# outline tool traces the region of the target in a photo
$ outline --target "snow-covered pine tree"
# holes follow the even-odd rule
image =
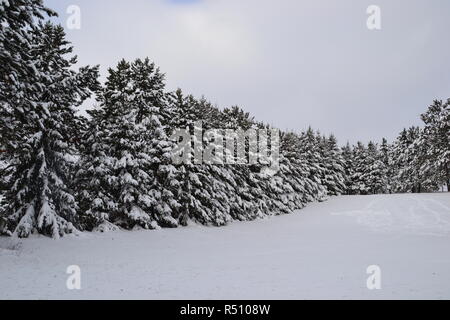
[[[277,207],[273,202],[275,198],[270,192],[271,178],[264,173],[265,166],[260,163],[248,163],[251,158],[257,158],[257,140],[262,138],[257,136],[257,129],[267,129],[266,126],[256,124],[253,118],[246,112],[237,106],[223,109],[220,126],[224,129],[229,129],[243,133],[253,129],[255,136],[253,141],[247,136],[236,141],[234,155],[226,154],[237,161],[237,164],[231,165],[227,165],[231,171],[235,182],[235,189],[233,197],[233,204],[231,210],[232,217],[237,220],[251,220],[262,217],[266,215],[276,214]],[[241,156],[237,152],[238,149],[245,150],[245,155]]]
[[[347,142],[347,144],[343,147],[342,148],[342,153],[341,153],[344,161],[344,165],[345,189],[345,194],[349,195],[353,194],[353,190],[355,189],[354,184],[352,178],[354,174],[354,164],[352,147],[351,147],[349,142]]]
[[[85,128],[82,132],[80,147],[80,158],[76,165],[76,172],[75,181],[78,186],[76,195],[78,200],[81,219],[79,229],[91,231],[96,228],[102,231],[117,228],[110,224],[110,213],[114,211],[117,207],[113,193],[113,189],[108,187],[114,179],[112,168],[112,160],[108,155],[109,148],[105,140],[108,133],[108,121],[107,114],[104,109],[95,108],[86,112],[91,116]]]
[[[368,193],[375,194],[382,193],[384,189],[385,177],[385,171],[383,161],[382,163],[377,144],[371,141],[369,141],[366,152],[366,156],[364,162],[364,169],[363,178],[367,187]]]
[[[177,196],[180,207],[177,213],[174,217],[180,225],[186,226],[190,220],[198,221],[203,223],[208,218],[197,218],[200,217],[208,217],[207,208],[194,196],[197,187],[201,188],[201,183],[198,175],[202,172],[200,167],[194,165],[192,157],[194,156],[194,142],[190,140],[186,141],[182,141],[189,144],[188,156],[183,153],[178,155],[190,157],[188,162],[179,164],[177,166],[179,173],[179,178],[182,182],[177,191]],[[169,108],[174,113],[169,124],[171,134],[175,134],[177,130],[189,130],[189,134],[193,136],[195,141],[195,146],[201,145],[201,139],[194,135],[194,124],[196,120],[196,110],[197,102],[192,95],[185,96],[180,88],[173,92],[167,93],[166,98]],[[176,143],[182,142],[181,141],[173,141]]]
[[[308,172],[308,179],[314,183],[311,187],[311,193],[315,200],[323,200],[326,196],[327,193],[326,188],[322,183],[321,177],[323,176],[323,167],[321,163],[323,163],[320,151],[317,144],[316,136],[312,128],[310,126],[305,133],[304,131],[300,136],[299,149],[300,157],[303,163],[305,163],[305,167]]]
[[[44,6],[42,0],[10,0],[0,2],[0,144],[10,158],[17,158],[16,152],[21,152],[21,139],[24,135],[22,131],[23,123],[40,118],[40,112],[36,112],[36,106],[35,101],[42,91],[40,80],[41,76],[40,72],[36,67],[38,57],[31,54],[36,42],[35,35],[31,32],[39,27],[38,22],[49,16],[55,16],[54,12]]]
[[[391,180],[392,191],[396,193],[403,192],[406,188],[405,184],[401,181],[401,172],[406,165],[405,157],[404,155],[405,151],[408,147],[407,138],[407,132],[405,127],[393,142],[391,150],[392,168],[392,182]]]
[[[4,156],[4,152],[0,152],[0,212],[2,212],[2,207],[5,205],[3,201],[3,195],[6,190],[6,182],[9,176],[11,171],[11,167]],[[7,232],[6,230],[6,226],[7,222],[6,218],[0,215],[0,235],[1,235]]]
[[[178,219],[182,225],[186,225],[190,220],[207,225],[224,225],[231,221],[231,207],[233,203],[231,198],[234,193],[235,183],[230,168],[223,165],[206,163],[203,158],[203,147],[211,143],[216,144],[214,140],[208,141],[204,135],[207,129],[219,129],[218,122],[221,118],[219,111],[203,98],[198,100],[191,96],[184,96],[180,89],[171,94],[171,105],[170,109],[175,113],[171,125],[172,130],[183,129],[188,129],[191,137],[189,161],[178,165],[179,170],[182,174],[180,179],[183,181],[178,192],[181,209]],[[200,157],[199,161],[194,159]]]
[[[382,164],[382,171],[383,183],[382,192],[385,193],[391,193],[392,191],[392,182],[393,172],[391,156],[391,152],[392,146],[388,143],[387,139],[383,138],[380,146],[379,153],[380,160]]]
[[[189,116],[192,116],[194,112],[190,109],[194,107],[194,98],[192,95],[188,96],[184,95],[183,91],[179,88],[174,92],[170,92],[166,93],[166,99],[168,106],[172,113],[171,119],[169,122],[169,126],[172,131],[178,129],[186,129],[189,125],[195,121],[195,119],[190,119]]]
[[[3,194],[8,189],[7,182],[14,170],[12,159],[18,158],[23,151],[20,147],[24,133],[22,123],[25,117],[35,116],[34,106],[29,100],[33,94],[39,91],[36,81],[38,76],[37,71],[34,67],[35,58],[29,54],[32,46],[31,41],[31,30],[37,27],[37,22],[48,16],[56,14],[44,6],[41,0],[31,0],[27,1],[13,0],[0,2],[0,215],[6,213],[3,207],[6,202],[2,202]],[[6,217],[0,217],[3,225],[2,229],[6,229]]]
[[[394,143],[392,152],[393,166],[395,171],[395,175],[393,179],[395,192],[422,192],[422,181],[419,168],[415,163],[417,162],[417,148],[414,147],[414,143],[418,138],[420,134],[420,128],[416,127],[411,127],[408,129],[404,129]]]
[[[78,119],[75,108],[91,95],[91,88],[96,88],[98,72],[97,68],[84,67],[74,72],[73,67],[76,62],[76,57],[67,58],[73,49],[65,39],[64,29],[60,26],[40,22],[30,30],[29,39],[30,49],[27,54],[32,61],[34,87],[39,89],[31,93],[30,89],[20,92],[15,108],[24,110],[29,109],[29,113],[14,112],[14,122],[21,124],[20,137],[15,137],[14,143],[20,145],[21,151],[16,151],[12,164],[15,170],[9,178],[5,199],[7,204],[2,213],[8,220],[8,229],[19,237],[27,237],[34,231],[57,238],[74,230],[74,224],[79,223],[76,211],[77,205],[70,184],[75,152],[74,144],[77,137]],[[9,70],[14,76],[16,70]],[[26,81],[20,86],[27,87]]]
[[[12,168],[8,163],[8,159],[6,156],[6,152],[4,151],[0,151],[0,207],[1,205],[1,198],[3,194],[6,189],[6,182],[10,172]],[[2,147],[0,146],[0,150],[4,150],[5,149],[1,149]]]
[[[417,157],[416,165],[419,165],[420,174],[423,178],[423,182],[425,187],[430,190],[436,190],[445,185],[450,192],[450,98],[446,102],[435,100],[425,113],[420,116],[425,125],[420,135],[416,141]]]
[[[306,162],[302,159],[301,148],[301,137],[295,133],[291,132],[282,134],[281,147],[280,172],[276,175],[282,177],[281,185],[285,185],[282,195],[283,202],[287,207],[290,213],[294,210],[303,208],[308,203],[316,200],[319,187],[315,182],[309,179],[309,169]]]
[[[80,195],[83,212],[90,228],[97,224],[110,223],[127,228],[132,228],[138,225],[144,228],[175,227],[178,223],[172,217],[173,211],[179,209],[173,190],[178,189],[175,167],[171,165],[170,155],[173,146],[166,134],[165,121],[167,120],[164,89],[164,76],[155,65],[147,59],[143,60],[139,59],[130,64],[124,60],[120,61],[115,69],[110,69],[108,79],[98,98],[100,105],[98,109],[90,113],[92,117],[87,135],[86,147],[78,174],[78,178],[83,189]]]
[[[246,130],[253,128],[255,128],[256,124],[253,117],[250,116],[250,114],[237,106],[234,106],[230,108],[225,108],[222,113],[221,126],[225,128]]]
[[[315,148],[317,153],[319,157],[318,160],[317,165],[320,169],[319,170],[319,174],[320,184],[323,185],[326,190],[326,194],[329,195],[329,191],[327,187],[327,181],[326,183],[327,178],[326,161],[326,149],[327,149],[325,136],[321,134],[321,133],[318,129],[315,134]]]
[[[269,214],[275,214],[289,211],[288,206],[280,200],[286,194],[282,189],[288,187],[280,177],[271,178],[260,173],[262,166],[258,164],[231,164],[227,162],[223,165],[211,164],[206,163],[183,165],[183,170],[188,178],[180,193],[187,203],[186,210],[189,219],[205,224],[221,225],[226,223],[232,218],[236,220],[251,220]],[[179,89],[176,93],[172,94],[173,110],[180,110],[174,113],[174,123],[184,129],[187,125],[191,130],[191,136],[198,140],[192,129],[196,121],[203,120],[203,126],[202,131],[212,128],[220,129],[222,132],[226,129],[238,130],[257,129],[258,126],[248,114],[237,107],[227,108],[221,112],[203,98],[197,102],[192,96],[184,97]],[[237,141],[236,150],[241,146],[249,153],[249,139]],[[179,118],[178,114],[183,114],[183,119]],[[282,186],[274,189],[275,185]],[[264,124],[261,128],[265,128]]]
[[[44,6],[42,0],[13,0],[0,2],[0,163],[0,193],[6,189],[6,181],[13,171],[12,159],[18,158],[22,152],[21,143],[24,133],[23,123],[27,118],[39,116],[35,113],[35,106],[32,100],[40,90],[38,81],[39,73],[34,67],[36,58],[30,54],[32,43],[32,30],[38,27],[38,22],[48,16],[56,15],[54,12]]]
[[[366,195],[370,190],[369,185],[368,187],[365,174],[367,162],[366,157],[367,159],[367,150],[365,145],[361,142],[357,142],[356,146],[353,147],[353,175],[351,176],[352,184],[352,194],[358,194]]]
[[[156,204],[152,208],[152,218],[162,227],[176,227],[179,223],[173,218],[180,206],[176,199],[176,190],[178,190],[180,183],[177,170],[172,164],[172,160],[171,156],[174,145],[166,133],[170,132],[170,120],[172,116],[172,111],[167,103],[164,91],[164,76],[157,67],[147,59],[142,60],[138,59],[131,65],[134,91],[134,96],[133,103],[137,105],[139,111],[136,119],[138,125],[144,125],[149,132],[147,134],[150,139],[145,142],[149,148],[145,156],[149,156],[151,161],[150,172],[155,176],[151,189],[151,196],[156,200]]]
[[[328,195],[340,195],[344,193],[346,188],[345,185],[345,177],[344,160],[340,150],[337,144],[337,141],[334,135],[330,135],[329,137],[322,140],[324,151],[323,155],[324,177],[324,184],[328,191]]]

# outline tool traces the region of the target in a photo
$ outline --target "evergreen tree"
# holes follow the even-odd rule
[[[24,124],[40,120],[41,114],[40,105],[36,103],[45,89],[41,84],[42,76],[41,71],[36,68],[39,58],[33,54],[33,49],[36,43],[43,40],[36,39],[36,35],[33,31],[40,28],[39,23],[47,16],[55,16],[54,12],[44,6],[41,0],[10,0],[0,2],[0,146],[2,146],[3,152],[7,152],[9,158],[18,158],[21,151],[22,138],[27,132],[27,128],[23,128]]]
[[[353,162],[354,166],[353,173],[351,177],[352,183],[352,188],[351,190],[352,194],[365,195],[369,193],[370,189],[367,183],[366,179],[367,175],[365,174],[366,170],[367,160],[366,161],[367,154],[367,150],[365,146],[362,142],[357,142],[357,145],[353,147]]]
[[[100,103],[99,109],[91,112],[92,119],[86,147],[78,174],[79,179],[85,190],[81,194],[83,209],[90,226],[108,222],[127,228],[138,226],[145,228],[176,227],[178,222],[172,217],[172,212],[179,207],[172,190],[178,189],[177,173],[171,162],[172,145],[167,136],[164,124],[167,120],[164,89],[164,75],[147,59],[143,60],[139,59],[130,64],[123,59],[115,69],[110,69],[108,79],[98,99]]]
[[[55,16],[54,12],[44,6],[41,0],[13,0],[0,2],[0,195],[7,190],[7,181],[14,171],[13,159],[23,158],[25,152],[21,147],[23,139],[27,132],[24,126],[30,119],[39,117],[35,111],[36,105],[34,101],[42,88],[38,80],[40,75],[38,70],[34,67],[36,63],[36,57],[30,54],[34,42],[32,30],[38,28],[38,22],[49,16]],[[0,208],[2,204],[0,199]]]
[[[316,188],[313,192],[314,196],[314,200],[320,200],[324,199],[327,193],[326,187],[322,184],[322,180],[321,180],[324,175],[324,170],[320,150],[317,143],[316,136],[312,128],[310,126],[306,132],[302,133],[300,137],[299,148],[300,155],[301,159],[305,165],[308,175],[309,180],[313,182]]]
[[[420,133],[420,129],[417,127],[411,127],[411,128],[403,130],[395,142],[393,148],[393,163],[395,171],[394,182],[394,186],[395,192],[422,192],[422,180],[420,176],[420,172],[418,166],[414,164],[417,160],[417,149],[413,146]]]
[[[331,135],[323,140],[324,148],[324,154],[323,158],[325,175],[324,184],[328,191],[328,195],[340,195],[344,193],[346,188],[345,185],[345,177],[344,160],[340,150],[337,144],[337,141],[334,135]]]
[[[178,218],[181,224],[186,225],[189,221],[193,221],[208,225],[218,226],[227,224],[232,219],[231,214],[238,201],[234,199],[236,184],[231,170],[228,166],[209,163],[203,157],[204,146],[213,145],[214,153],[220,159],[216,145],[219,146],[214,139],[205,135],[206,130],[214,128],[220,128],[220,126],[212,127],[219,124],[222,117],[217,109],[204,98],[197,100],[192,96],[184,97],[180,89],[172,95],[172,103],[171,108],[175,114],[183,117],[175,116],[171,125],[173,130],[180,129],[187,129],[192,140],[188,142],[189,146],[188,162],[179,165],[182,174],[181,178],[184,182],[178,192],[182,211]]]
[[[417,156],[420,173],[424,178],[425,187],[431,190],[436,190],[441,186],[446,185],[448,191],[450,191],[450,98],[445,102],[436,100],[421,117],[425,125],[420,136],[416,141]]]
[[[33,110],[15,119],[22,124],[20,131],[21,137],[15,137],[14,143],[20,143],[22,150],[15,152],[17,157],[12,160],[14,171],[8,179],[5,200],[7,204],[2,213],[8,220],[8,228],[20,237],[26,237],[35,231],[55,238],[74,231],[78,218],[76,213],[77,205],[70,184],[75,152],[74,141],[77,136],[77,122],[76,109],[91,93],[90,89],[97,85],[97,68],[83,67],[78,72],[73,70],[73,66],[76,62],[76,57],[66,58],[73,50],[66,40],[63,27],[39,23],[29,33],[31,48],[27,55],[33,58],[34,78],[39,91],[31,93],[25,89],[18,108],[24,103]]]
[[[301,145],[302,141],[301,136],[294,133],[287,133],[282,136],[280,174],[283,179],[283,183],[289,192],[285,192],[285,196],[289,201],[288,207],[290,212],[294,210],[303,208],[308,203],[319,199],[320,195],[319,194],[324,191],[317,183],[311,180],[308,176],[310,173],[310,168],[307,167],[307,164],[302,157],[301,151],[302,147]]]
[[[364,170],[363,177],[367,190],[371,194],[376,194],[384,192],[385,178],[385,168],[380,156],[379,152],[378,147],[374,142],[370,141],[368,144],[364,161]]]
[[[391,156],[391,149],[392,149],[388,142],[384,137],[380,146],[380,159],[382,166],[381,168],[382,172],[383,183],[382,192],[385,193],[391,193],[392,191],[392,183],[391,181],[393,176],[393,172]]]
[[[344,162],[344,166],[345,188],[345,193],[348,195],[353,194],[354,186],[354,184],[352,178],[354,174],[354,165],[352,147],[351,147],[349,142],[347,142],[347,143],[342,149],[342,155]]]

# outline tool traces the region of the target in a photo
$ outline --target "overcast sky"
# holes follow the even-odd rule
[[[446,0],[302,0],[47,0],[46,4],[60,14],[60,21],[65,27],[67,17],[66,10],[69,5],[78,5],[81,10],[81,30],[67,30],[68,39],[73,42],[80,64],[100,64],[103,78],[109,66],[114,66],[120,58],[132,59],[147,56],[156,63],[167,76],[167,88],[171,90],[178,87],[197,96],[204,95],[220,107],[239,105],[257,118],[283,129],[303,130],[310,125],[326,133],[334,133],[341,142],[387,138],[392,140],[403,127],[420,124],[419,116],[434,99],[450,98],[450,1]],[[381,30],[369,30],[366,25],[368,6],[374,4],[381,8]]]

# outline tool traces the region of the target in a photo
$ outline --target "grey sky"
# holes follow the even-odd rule
[[[203,95],[221,107],[239,105],[257,118],[283,129],[301,130],[310,125],[328,134],[333,132],[341,142],[387,138],[392,140],[403,127],[420,123],[419,116],[435,98],[444,99],[450,97],[450,18],[450,0],[339,0],[137,0],[47,0],[46,4],[59,12],[62,24],[67,18],[66,10],[69,5],[77,5],[81,8],[82,18],[81,30],[67,30],[69,40],[73,42],[81,64],[101,64],[102,75],[121,58],[131,59],[148,56],[167,74],[168,90],[180,87],[186,92],[199,96]],[[372,32],[366,28],[367,7],[373,4],[381,6],[382,30]]]

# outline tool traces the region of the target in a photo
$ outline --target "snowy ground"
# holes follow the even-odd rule
[[[450,194],[435,194],[339,197],[323,203],[312,204],[297,213],[256,222],[236,223],[224,228],[209,228],[197,226],[172,230],[125,232],[102,234],[85,234],[56,241],[41,237],[17,242],[7,238],[0,238],[0,299],[50,299],[106,298],[121,299],[275,299],[353,298],[374,299],[427,298],[450,299]],[[77,264],[81,268],[82,290],[69,291],[66,287],[66,267]],[[366,270],[369,265],[378,265],[381,269],[382,290],[368,290],[366,286]]]

